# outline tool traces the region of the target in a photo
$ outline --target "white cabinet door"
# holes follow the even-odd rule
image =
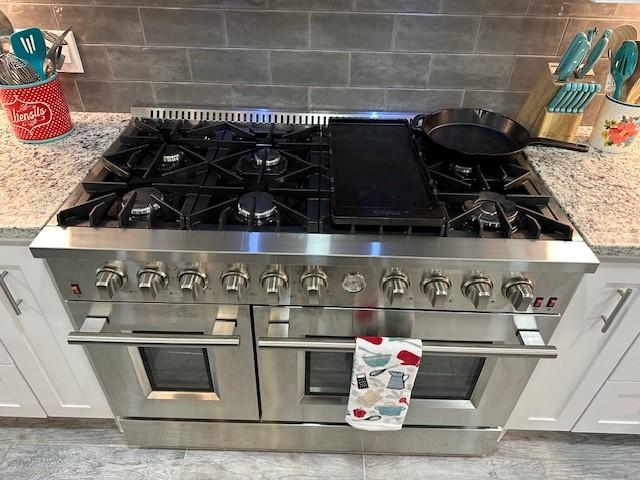
[[[4,278],[11,297],[22,300],[19,306],[20,314],[13,310],[9,296],[0,291],[0,337],[20,372],[36,396],[48,416],[61,417],[65,416],[107,418],[112,416],[105,397],[83,349],[68,345],[65,340],[68,332],[74,329],[43,261],[33,258],[26,246],[0,246],[0,272],[7,272]]]
[[[572,430],[576,432],[583,432],[640,434],[640,382],[627,382],[607,381]]]
[[[640,286],[639,263],[602,263],[595,274],[585,276],[550,342],[559,348],[558,359],[541,360],[526,387],[506,427],[510,429],[551,430],[570,431],[640,331]],[[621,299],[618,290],[629,288],[634,290],[606,333],[602,332],[603,323],[602,315],[608,317]]]
[[[12,359],[0,341],[0,416],[25,417],[45,417],[46,415],[40,404],[17,368],[13,363]]]
[[[636,382],[640,382],[640,338],[639,336],[627,351],[609,379],[613,381]],[[637,312],[635,321],[640,323],[640,312]]]

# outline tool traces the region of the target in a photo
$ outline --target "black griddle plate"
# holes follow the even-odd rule
[[[436,201],[431,189],[408,123],[404,120],[331,119],[329,125],[331,150],[330,155],[332,178],[332,218],[335,224],[417,226],[442,226],[446,216]]]

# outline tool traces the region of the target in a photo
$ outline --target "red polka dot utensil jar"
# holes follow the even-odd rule
[[[0,102],[17,138],[25,143],[44,143],[62,139],[71,133],[73,127],[68,106],[57,75],[53,75],[45,80],[27,85],[0,85]]]

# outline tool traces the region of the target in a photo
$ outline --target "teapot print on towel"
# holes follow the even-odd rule
[[[405,382],[409,379],[409,375],[403,372],[399,371],[394,371],[390,370],[388,372],[391,377],[387,385],[388,389],[400,390],[405,388]]]

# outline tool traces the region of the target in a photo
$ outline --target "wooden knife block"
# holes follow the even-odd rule
[[[574,141],[578,126],[581,124],[583,113],[571,113],[549,112],[546,107],[565,83],[598,83],[592,70],[581,79],[570,78],[565,82],[558,82],[554,72],[558,63],[549,63],[546,70],[541,76],[516,117],[517,121],[528,129],[532,137],[540,137],[572,142]]]

